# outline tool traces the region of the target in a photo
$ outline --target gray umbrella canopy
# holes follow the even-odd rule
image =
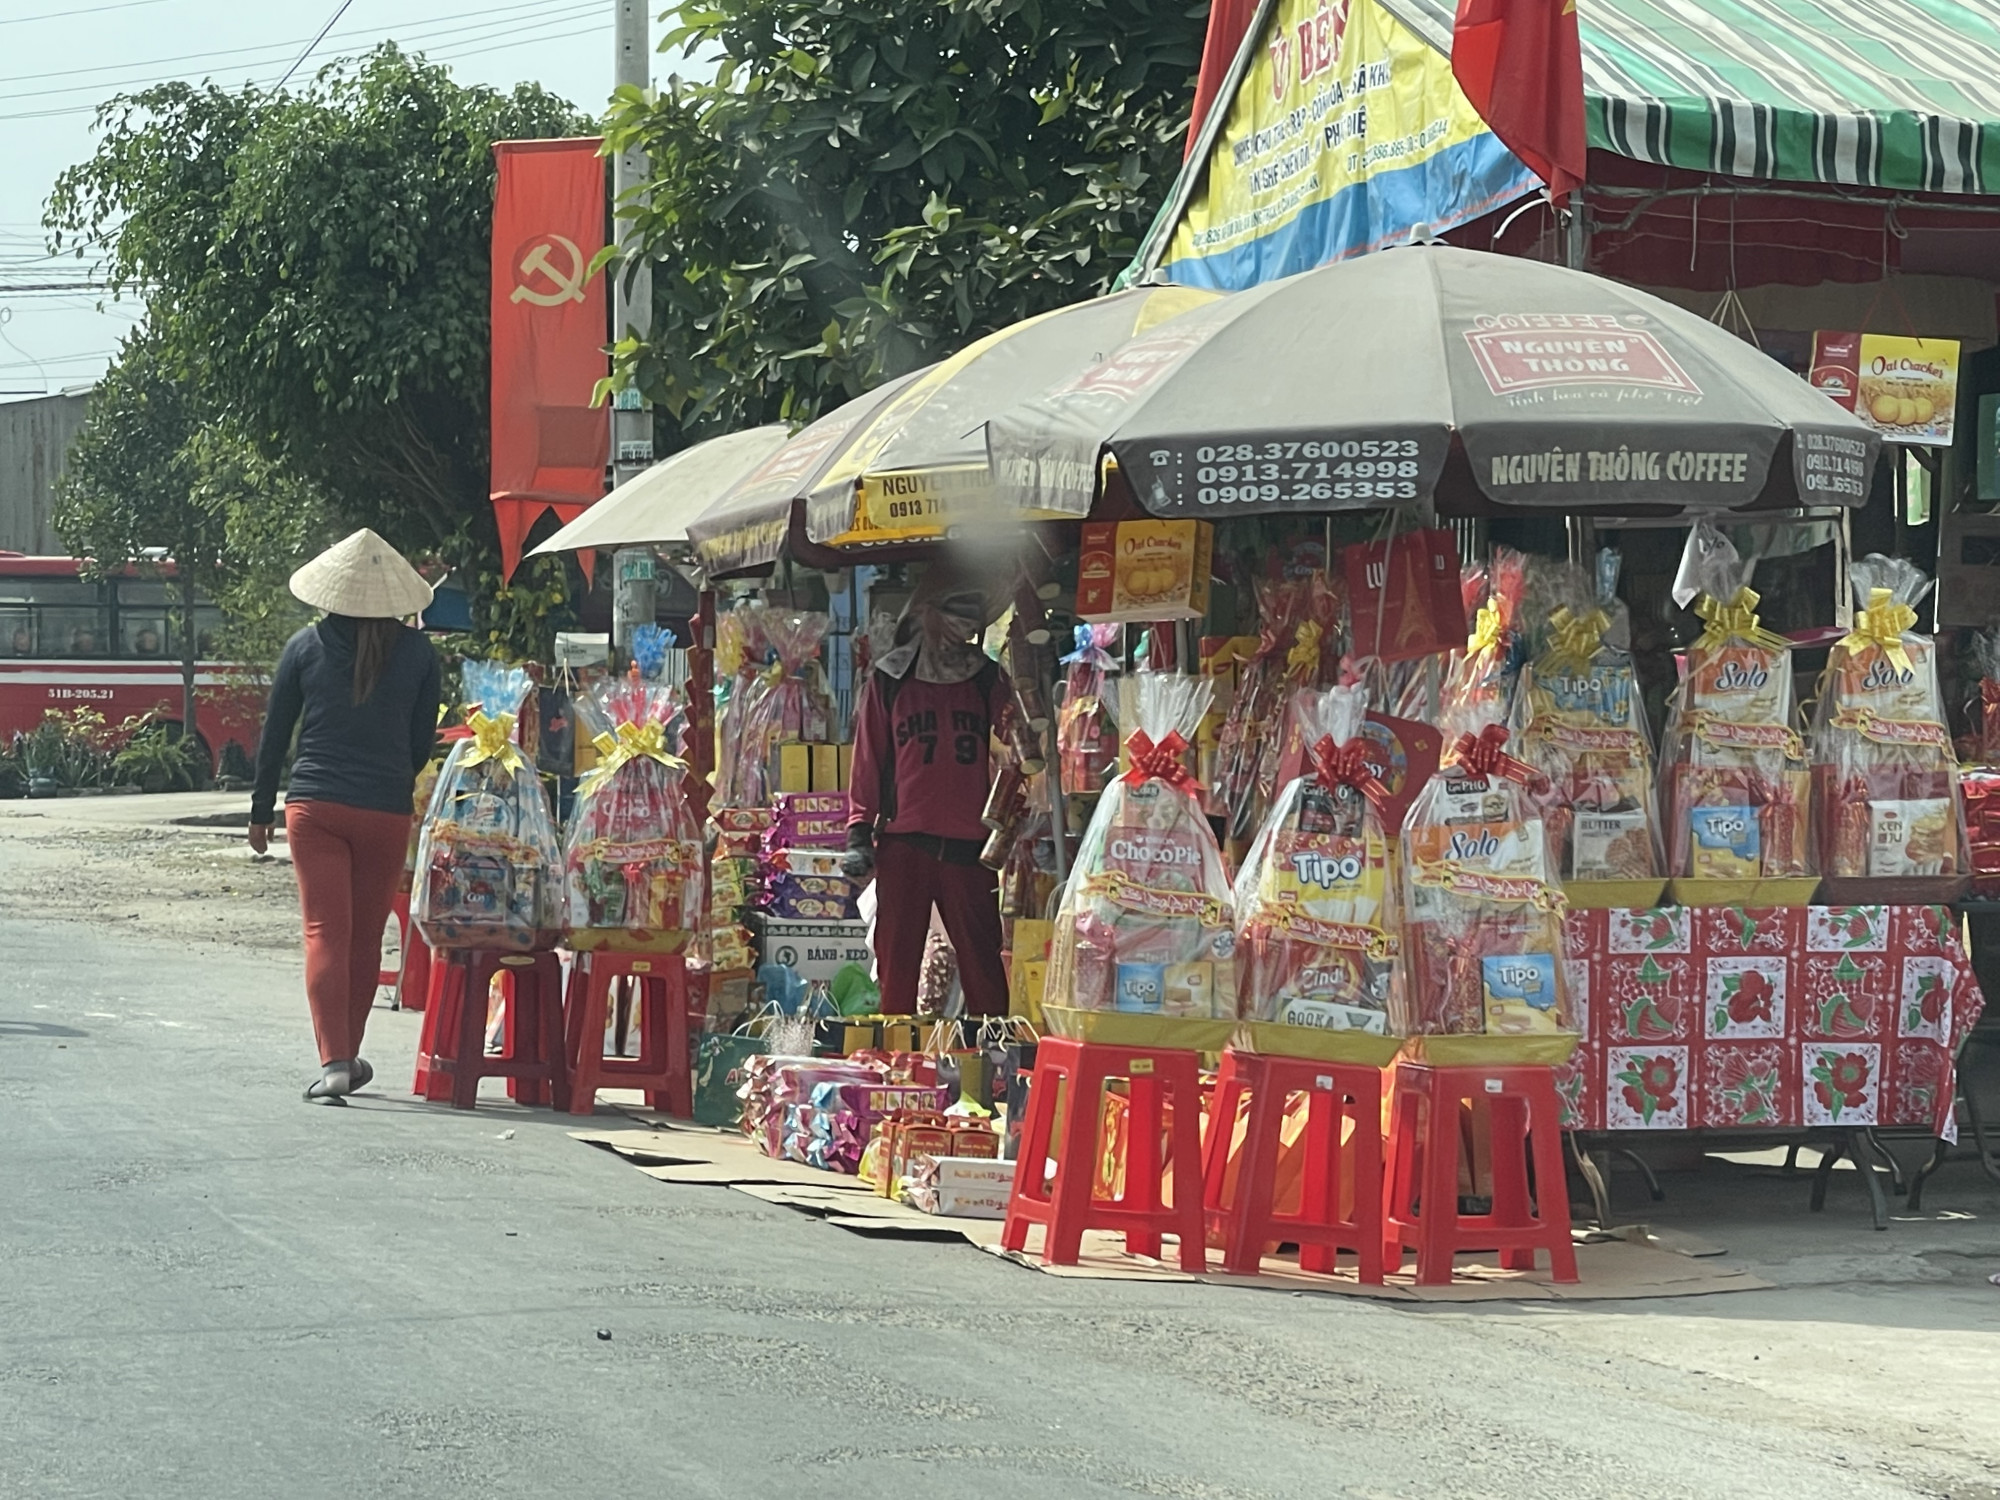
[[[795,510],[802,511],[805,495],[849,445],[861,424],[919,375],[921,370],[892,380],[848,402],[810,424],[770,452],[760,463],[685,527],[702,570],[711,579],[770,567],[785,550],[791,536]]]
[[[1433,499],[1446,511],[1475,512],[1488,504],[1580,510],[1649,505],[1718,512],[1748,506],[1857,505],[1865,501],[1880,441],[1874,431],[1749,344],[1696,315],[1609,279],[1538,262],[1441,246],[1414,246],[1341,262],[1206,304],[1135,338],[1081,376],[991,420],[987,430],[991,468],[1003,497],[1020,509],[1086,515],[1095,497],[1103,454],[1113,456],[1148,512],[1195,517],[1391,506]]]
[[[791,436],[785,425],[773,424],[727,434],[700,442],[671,455],[622,483],[532,551],[531,556],[566,551],[686,541],[688,525]]]

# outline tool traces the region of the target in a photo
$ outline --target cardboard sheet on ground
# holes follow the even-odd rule
[[[867,1195],[868,1189],[854,1179],[814,1169],[798,1163],[766,1157],[739,1133],[679,1125],[674,1128],[571,1133],[574,1139],[612,1151],[635,1164],[648,1175],[667,1182],[726,1187],[742,1184],[790,1184],[842,1191],[849,1196]]]
[[[1764,1288],[1771,1284],[1710,1260],[1716,1247],[1690,1245],[1678,1254],[1664,1247],[1672,1233],[1644,1242],[1623,1237],[1581,1239],[1577,1246],[1580,1284],[1555,1286],[1545,1271],[1511,1272],[1473,1256],[1460,1257],[1457,1282],[1445,1287],[1417,1287],[1407,1273],[1378,1288],[1361,1284],[1349,1270],[1329,1276],[1301,1271],[1292,1257],[1266,1257],[1259,1277],[1233,1276],[1216,1267],[1197,1279],[1174,1265],[1125,1253],[1121,1234],[1087,1231],[1078,1266],[1044,1267],[1037,1257],[1041,1231],[1031,1230],[1026,1254],[1001,1249],[1001,1222],[924,1214],[901,1203],[881,1198],[856,1179],[765,1156],[743,1136],[631,1110],[653,1128],[571,1133],[576,1139],[615,1152],[662,1182],[733,1188],[765,1202],[806,1213],[851,1232],[879,1237],[957,1238],[1026,1268],[1065,1278],[1205,1282],[1214,1285],[1355,1295],[1403,1301],[1619,1300],[1702,1295]]]

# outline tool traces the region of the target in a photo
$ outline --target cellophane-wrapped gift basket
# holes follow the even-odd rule
[[[1045,1011],[1052,1031],[1095,1040],[1219,1049],[1237,1018],[1230,886],[1216,839],[1200,807],[1198,783],[1185,766],[1192,736],[1208,703],[1209,685],[1196,677],[1145,672],[1130,685],[1137,716],[1125,740],[1128,768],[1114,778],[1097,805],[1060,901],[1053,931]]]
[[[457,741],[438,774],[419,842],[411,915],[433,949],[529,951],[552,947],[560,934],[560,849],[546,792],[518,742],[519,713],[533,685],[524,669],[471,661],[462,668],[468,737]]]
[[[1564,598],[1544,623],[1542,648],[1524,667],[1514,706],[1514,745],[1521,758],[1541,772],[1549,785],[1543,815],[1555,865],[1572,906],[1653,907],[1661,899],[1665,873],[1657,817],[1654,758],[1633,656],[1627,648],[1629,622],[1616,596],[1618,556],[1608,549],[1600,554],[1594,575],[1568,568],[1553,586]]]
[[[1562,1062],[1573,1052],[1580,1030],[1569,1004],[1563,961],[1563,901],[1538,804],[1546,789],[1538,771],[1506,751],[1508,731],[1492,723],[1477,734],[1463,733],[1409,809],[1402,833],[1408,1053],[1439,1063]]]
[[[584,716],[598,754],[597,766],[579,783],[564,850],[566,944],[577,951],[604,950],[667,953],[679,951],[702,922],[702,838],[684,791],[686,764],[675,752],[674,732],[683,723],[678,697],[669,687],[634,676],[600,683]]]
[[[1310,752],[1304,772],[1287,782],[1249,849],[1235,884],[1236,990],[1242,1022],[1235,1044],[1254,1050],[1385,1065],[1398,1049],[1396,1021],[1400,1018],[1399,916],[1392,841],[1376,806],[1387,792],[1370,767],[1365,735],[1366,691],[1357,686],[1299,692],[1291,713],[1305,731]]]
[[[1683,905],[1803,906],[1818,884],[1809,829],[1811,803],[1804,741],[1797,729],[1790,643],[1759,624],[1757,593],[1741,582],[1742,569],[1734,547],[1705,521],[1692,530],[1680,590],[1695,589],[1694,606],[1704,628],[1687,650],[1682,680],[1673,699],[1663,747],[1665,774],[1662,802],[1672,899]]]
[[[1932,585],[1911,561],[1874,554],[1853,563],[1851,574],[1858,604],[1851,631],[1832,648],[1820,687],[1813,728],[1813,771],[1821,849],[1822,899],[1830,904],[1950,902],[1963,896],[1970,883],[1957,762],[1950,739],[1933,640],[1917,632],[1916,606]]]

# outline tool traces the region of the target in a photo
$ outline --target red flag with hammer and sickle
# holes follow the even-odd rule
[[[566,522],[603,495],[609,451],[609,409],[590,405],[596,382],[607,374],[608,317],[604,279],[590,274],[590,262],[605,242],[605,163],[596,137],[496,142],[498,188],[494,212],[491,271],[491,494],[499,530],[505,572],[511,576],[534,521],[551,508]]]

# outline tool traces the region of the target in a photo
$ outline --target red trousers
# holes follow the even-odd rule
[[[382,938],[404,867],[411,816],[363,809],[326,801],[288,802],[285,810],[288,845],[299,886],[304,929],[307,994],[322,1063],[357,1058],[378,985]]]
[[[933,904],[937,908],[956,955],[967,1015],[1005,1015],[1008,1001],[1007,980],[1000,956],[1003,936],[997,901],[997,874],[983,865],[948,863],[925,847],[927,842],[884,833],[878,841],[875,872],[877,903],[874,943],[880,983],[882,1013],[898,1015],[913,1014]]]

